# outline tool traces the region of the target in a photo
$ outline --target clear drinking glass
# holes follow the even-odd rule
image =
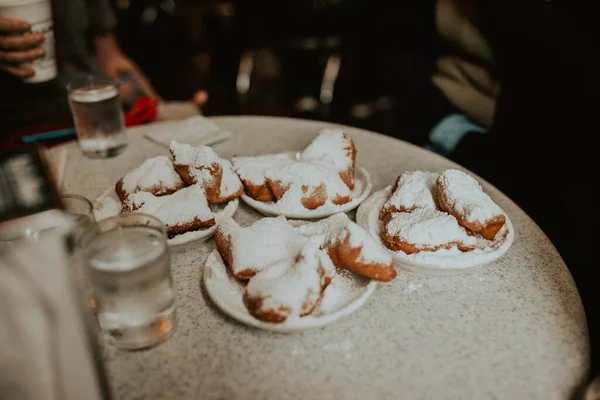
[[[157,218],[140,213],[120,215],[98,222],[95,230],[85,235],[82,243],[96,303],[96,310],[100,327],[110,341],[117,347],[124,349],[140,349],[152,346],[165,340],[174,330],[176,323],[176,312],[171,269],[171,254],[167,242],[166,228]]]
[[[62,194],[61,199],[65,211],[72,219],[71,233],[74,240],[74,248],[72,250],[71,256],[75,262],[73,262],[75,275],[74,274],[82,301],[95,315],[96,311],[95,300],[93,294],[93,290],[88,270],[82,254],[81,243],[83,237],[85,233],[95,229],[95,218],[93,212],[93,205],[88,199],[82,196],[74,194]]]
[[[115,80],[102,77],[90,76],[70,82],[67,86],[70,106],[77,132],[79,145],[84,155],[91,158],[109,158],[120,154],[125,150],[127,143],[122,105],[118,84]]]
[[[74,218],[74,233],[77,243],[80,240],[84,232],[89,230],[95,224],[95,218],[93,212],[93,205],[88,199],[82,196],[74,194],[64,194],[60,196],[66,212]]]

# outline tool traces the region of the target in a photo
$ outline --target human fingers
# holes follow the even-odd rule
[[[0,49],[9,51],[12,50],[23,50],[28,49],[39,46],[43,42],[44,38],[43,34],[35,32],[37,33],[33,33],[17,36],[0,36]]]
[[[32,68],[23,66],[0,66],[0,68],[9,74],[21,79],[25,79],[34,76],[35,72]]]
[[[22,33],[30,31],[31,27],[29,23],[21,20],[5,18],[0,16],[0,32],[5,33]]]
[[[26,62],[30,62],[43,57],[45,53],[44,49],[38,48],[24,51],[11,51],[7,52],[5,51],[0,51],[0,63],[7,64],[17,64]]]
[[[209,98],[209,96],[207,92],[203,90],[200,90],[194,94],[191,100],[193,104],[194,104],[199,107],[201,107],[207,103]]]

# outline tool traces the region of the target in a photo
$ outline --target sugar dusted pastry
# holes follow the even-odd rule
[[[174,160],[175,168],[186,183],[191,184],[200,183],[205,187],[207,198],[210,203],[221,203],[232,200],[240,196],[243,191],[243,186],[233,167],[229,161],[220,158],[210,147],[206,146],[193,147],[187,144],[181,144],[175,141],[171,141],[170,150]]]
[[[280,168],[294,163],[295,161],[290,154],[281,153],[279,154],[271,154],[253,157],[234,156],[232,159],[233,168],[238,175],[242,182],[247,195],[256,200],[264,202],[270,202],[276,200],[266,181],[264,172],[271,168]]]
[[[350,220],[346,214],[342,212],[331,215],[332,216],[328,217],[311,223],[301,225],[296,228],[299,233],[314,242],[318,244],[321,248],[325,248],[338,237],[344,228],[349,224]]]
[[[397,274],[393,264],[392,255],[378,244],[369,233],[350,220],[348,224],[328,247],[328,253],[336,266],[342,268],[348,269],[358,274],[374,280],[387,282],[395,278]]]
[[[323,292],[335,274],[335,269],[328,255],[314,243],[307,241],[296,257],[279,262],[261,271],[249,281],[244,294],[244,301],[251,314],[262,321],[280,323],[289,318],[307,316],[313,311],[322,297]]]
[[[193,231],[210,227],[215,225],[215,220],[214,215],[209,207],[203,187],[200,185],[194,185],[182,189],[172,194],[158,197],[148,192],[137,192],[127,197],[123,204],[122,212],[129,212],[137,211],[153,215],[162,221],[166,225],[168,236],[171,238],[175,236],[189,231]]]
[[[385,203],[381,212],[381,220],[388,214],[394,212],[402,212],[411,211],[417,208],[437,208],[437,189],[436,182],[439,174],[435,173],[420,171],[408,171],[403,173],[398,177],[391,196]]]
[[[303,161],[320,161],[330,163],[346,185],[351,189],[354,189],[354,182],[356,149],[352,139],[348,134],[341,130],[337,129],[323,129],[306,149],[302,153],[300,159]]]
[[[410,212],[400,212],[389,214],[383,219],[383,226],[382,239],[387,247],[395,251],[402,251],[408,255],[422,251],[432,252],[441,249],[449,249],[455,247],[462,251],[469,251],[475,248],[476,240],[474,236],[469,235],[465,229],[459,225],[456,219],[451,215],[435,209],[423,208],[418,208]]]
[[[457,219],[459,224],[469,229],[482,235],[487,239],[492,240],[505,223],[506,218],[500,207],[485,193],[477,180],[465,172],[453,169],[450,169],[443,172],[437,180],[438,195],[438,199],[441,209],[452,215]]]
[[[157,196],[170,194],[186,186],[186,185],[175,170],[172,162],[167,156],[157,156],[146,160],[140,165],[121,178],[115,185],[115,190],[121,201],[131,194],[141,191],[149,192]]]
[[[302,234],[308,236],[322,248],[326,250],[337,268],[347,269],[368,278],[380,281],[389,281],[395,278],[397,274],[393,264],[392,254],[375,241],[369,233],[348,218],[345,213],[339,213],[314,223],[298,227],[298,231]]]
[[[274,218],[264,218],[247,227],[241,227],[231,218],[220,223],[215,235],[215,241],[217,248],[234,276],[239,279],[248,279],[267,267],[295,256],[305,240],[287,221],[284,216]]]
[[[331,165],[321,162],[297,162],[281,168],[273,168],[265,171],[266,182],[280,205],[288,209],[307,209],[312,210],[327,204],[341,205],[351,201],[352,197],[349,189]]]

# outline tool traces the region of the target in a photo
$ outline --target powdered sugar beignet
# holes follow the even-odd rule
[[[174,164],[177,171],[185,181],[189,184],[201,183],[205,188],[207,197],[210,203],[223,203],[234,199],[240,196],[243,191],[242,183],[228,160],[221,159],[209,146],[202,146],[194,147],[187,144],[181,144],[173,140],[170,145],[170,150],[174,160]]]
[[[440,174],[421,171],[408,171],[403,173],[398,177],[391,196],[386,202],[381,212],[381,219],[393,212],[402,212],[411,211],[417,208],[437,208],[437,190],[436,181]]]
[[[291,317],[302,317],[310,314],[315,308],[322,296],[323,292],[335,274],[335,269],[328,255],[313,242],[307,241],[296,257],[288,259],[268,267],[260,272],[249,281],[244,294],[244,301],[249,311],[253,316],[262,321],[280,323]]]
[[[348,134],[341,130],[337,129],[323,129],[306,149],[301,154],[300,161],[320,161],[328,163],[332,165],[334,169],[340,176],[343,181],[351,190],[354,189],[355,160],[356,156],[356,149],[353,140]]]
[[[392,255],[388,252],[377,243],[370,234],[355,223],[350,221],[328,248],[328,253],[336,266],[350,270],[358,274],[374,280],[388,282],[395,278],[397,273],[393,265]]]
[[[447,249],[455,247],[462,251],[469,251],[475,248],[476,238],[468,234],[466,230],[458,224],[457,220],[451,215],[435,209],[418,208],[410,212],[401,212],[389,214],[383,219],[383,226],[382,239],[387,247],[395,251],[402,251],[408,255],[422,251],[432,252],[441,249]]]
[[[205,228],[215,225],[215,220],[214,215],[209,207],[203,187],[200,185],[193,185],[180,190],[172,194],[158,197],[148,192],[138,192],[131,195],[124,201],[122,211],[127,212],[137,211],[153,215],[162,221],[166,225],[168,236],[171,238],[178,234]]]
[[[350,270],[362,276],[379,281],[389,281],[395,278],[397,274],[393,264],[392,255],[378,243],[374,239],[368,232],[349,219],[345,213],[338,213],[327,218],[311,224],[303,225],[297,228],[301,234],[309,237],[323,249],[327,251],[334,264],[338,268]]]
[[[353,199],[348,187],[341,179],[338,173],[328,164],[320,162],[297,162],[281,168],[273,168],[265,171],[265,178],[279,205],[291,210],[302,208],[313,210],[326,204],[340,205],[348,203]]]
[[[276,200],[267,184],[264,172],[271,168],[282,168],[295,162],[291,155],[284,153],[279,154],[271,154],[253,157],[248,157],[236,156],[232,157],[233,168],[238,175],[242,182],[247,195],[256,200],[264,202],[270,202]]]
[[[142,164],[131,171],[119,180],[115,186],[115,191],[122,201],[128,196],[134,193],[141,191],[149,192],[157,196],[170,194],[186,186],[186,185],[175,170],[172,162],[167,156],[157,156],[145,160]]]
[[[451,169],[443,172],[437,180],[438,195],[438,199],[441,209],[451,214],[457,219],[459,224],[475,232],[479,233],[487,239],[493,240],[498,232],[505,223],[506,219],[502,210],[483,190],[481,186],[477,180],[468,174],[459,170]]]
[[[275,218],[264,218],[247,227],[240,227],[234,220],[230,218],[221,222],[215,234],[215,241],[217,248],[231,270],[233,276],[239,279],[249,279],[257,273],[269,266],[295,256],[305,240],[287,221],[283,216]]]

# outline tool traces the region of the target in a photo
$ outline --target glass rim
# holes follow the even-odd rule
[[[95,85],[105,85],[109,87],[95,89],[100,93],[106,91],[120,88],[119,87],[119,81],[116,79],[108,76],[97,74],[88,74],[88,75],[77,77],[70,80],[66,83],[66,88],[68,93],[87,87]]]
[[[70,193],[62,193],[64,194],[60,194],[60,198],[63,199],[75,199],[79,201],[81,201],[86,204],[86,207],[89,208],[90,214],[94,215],[93,214],[93,205],[91,201],[87,198],[84,196],[76,194]]]
[[[122,228],[131,227],[147,227],[155,230],[161,233],[166,245],[168,246],[167,242],[168,238],[167,231],[165,224],[155,216],[140,212],[130,212],[128,213],[122,213],[98,221],[83,234],[81,240],[82,248],[86,249],[93,240],[94,238],[103,233]],[[130,219],[136,219],[134,218],[145,219],[151,223],[144,223],[141,221],[137,223],[126,224],[118,223]]]

